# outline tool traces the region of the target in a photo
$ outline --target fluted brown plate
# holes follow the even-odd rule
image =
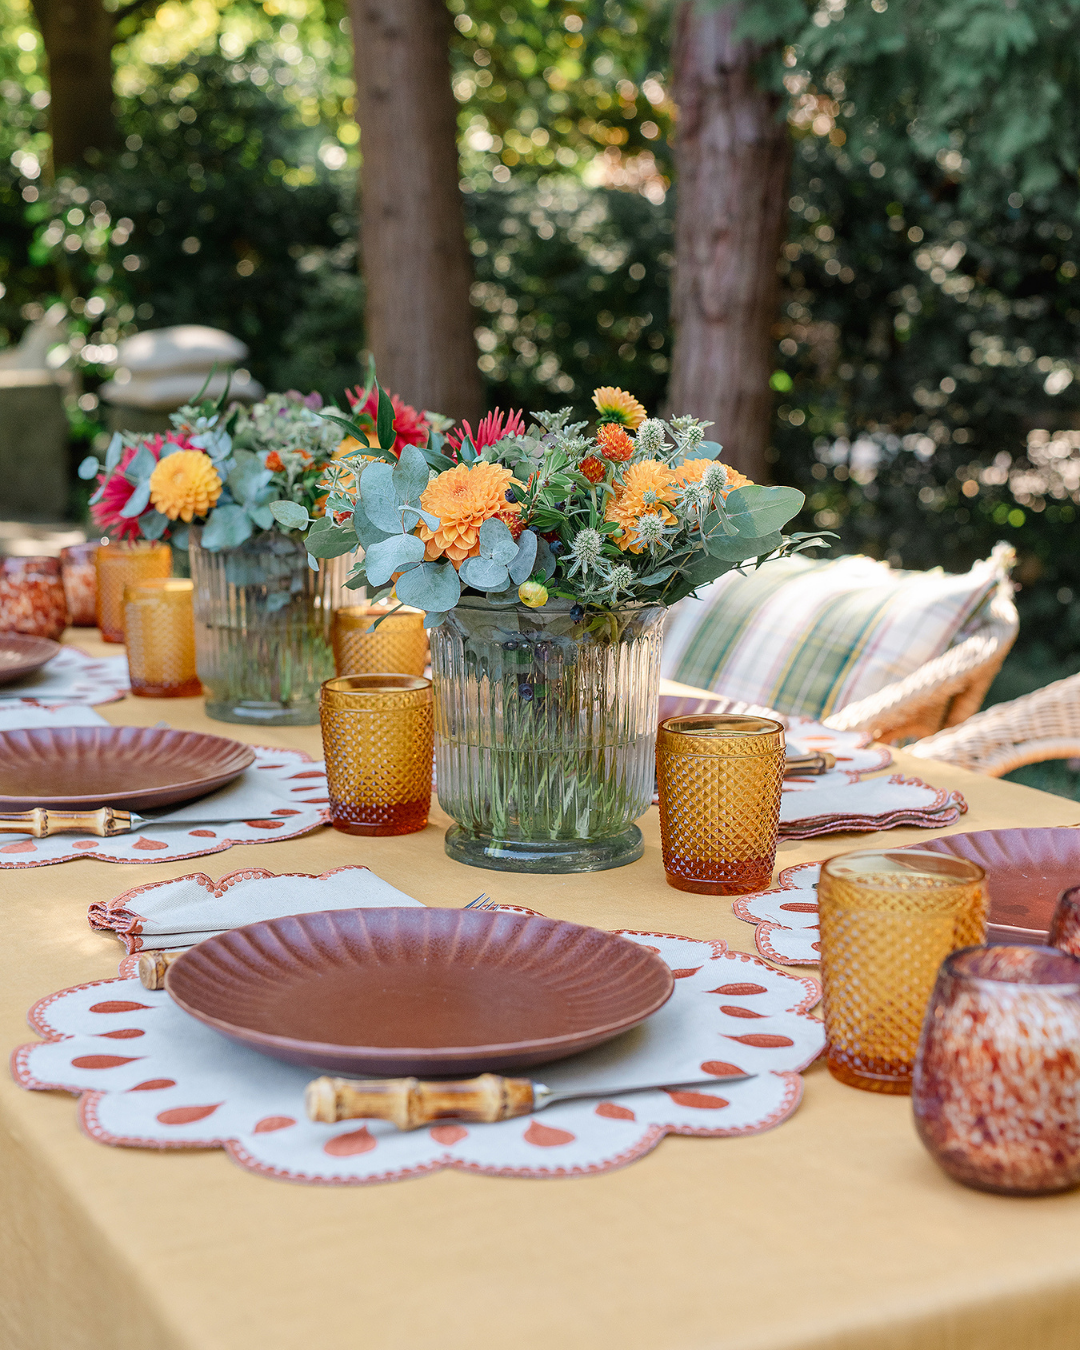
[[[564,921],[491,911],[380,908],[307,913],[247,925],[200,942],[170,965],[165,986],[178,1006],[230,1039],[287,1062],[350,1074],[440,1076],[520,1068],[563,1058],[606,1041],[642,1022],[668,1000],[674,987],[672,972],[655,951],[610,933]]]
[[[0,685],[37,671],[61,651],[61,645],[53,640],[32,635],[9,632],[0,634]]]
[[[30,810],[36,806],[60,809],[94,808],[105,804],[135,810],[193,800],[237,778],[254,760],[253,749],[225,737],[155,728],[63,726],[0,732],[0,811]]]
[[[985,869],[989,894],[989,919],[986,939],[991,942],[1018,942],[1047,943],[1050,923],[1057,899],[1064,890],[1080,884],[1080,829],[1065,827],[1032,827],[971,832],[942,837],[913,847],[950,854],[972,861]]]

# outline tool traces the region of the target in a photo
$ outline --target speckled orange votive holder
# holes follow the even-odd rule
[[[398,835],[420,830],[426,827],[431,799],[434,731],[432,683],[426,678],[394,673],[374,673],[339,677],[322,683],[320,695],[320,720],[333,828],[355,835]]]
[[[908,1095],[923,1021],[942,961],[957,949],[982,944],[985,939],[987,900],[984,869],[967,860],[930,851],[899,850],[858,850],[829,859],[822,865],[818,889],[821,962],[827,1065],[833,1076],[848,1085],[885,1094]]]
[[[335,611],[333,627],[333,648],[337,675],[361,674],[383,671],[422,676],[428,661],[428,639],[424,626],[424,611],[404,606],[392,611],[385,605],[345,606]]]
[[[126,587],[151,578],[169,578],[172,568],[171,548],[159,542],[109,542],[98,547],[95,557],[97,576],[97,619],[103,642],[124,643],[124,593]]]
[[[191,580],[176,578],[154,578],[126,586],[124,604],[125,636],[132,694],[146,697],[188,697],[202,695],[202,686],[196,671],[193,584]]]
[[[770,886],[777,843],[781,790],[785,766],[784,730],[779,722],[759,716],[717,715],[682,715],[661,722],[657,736],[656,759],[663,858],[667,883],[676,889],[703,894],[743,894]]]

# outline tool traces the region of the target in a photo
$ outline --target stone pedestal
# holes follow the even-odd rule
[[[0,494],[4,516],[9,519],[64,520],[68,515],[70,485],[68,463],[69,424],[63,405],[63,389],[48,371],[0,370]]]

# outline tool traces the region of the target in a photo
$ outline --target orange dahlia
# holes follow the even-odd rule
[[[609,460],[617,462],[624,462],[630,459],[634,451],[634,444],[623,427],[614,423],[606,423],[598,430],[597,439],[601,453]]]
[[[479,530],[485,521],[497,516],[509,525],[521,512],[521,504],[508,501],[507,492],[513,479],[512,470],[497,464],[481,461],[470,465],[459,465],[438,475],[423,492],[420,500],[424,510],[439,518],[439,528],[433,532],[422,520],[416,533],[426,542],[426,559],[433,560],[445,554],[457,567],[465,558],[479,554]]]
[[[673,471],[676,481],[681,487],[690,482],[700,481],[709,467],[718,462],[710,459],[701,458],[686,461]],[[751,480],[729,466],[723,465],[727,476],[725,485],[720,494],[725,499],[730,491],[743,486],[753,485]]]
[[[162,459],[150,477],[150,501],[157,510],[172,520],[181,519],[189,523],[196,517],[205,517],[217,502],[222,490],[222,481],[208,456],[199,450],[181,450]]]
[[[642,552],[645,545],[633,543],[640,517],[647,514],[660,515],[665,525],[676,524],[676,518],[666,505],[674,502],[676,485],[674,473],[667,465],[655,460],[645,460],[627,467],[620,484],[616,485],[614,497],[609,501],[604,520],[619,524],[620,530],[611,537],[621,551]]]
[[[635,430],[646,417],[646,411],[643,405],[631,394],[619,388],[609,387],[600,387],[593,391],[593,401],[603,422],[613,422]]]

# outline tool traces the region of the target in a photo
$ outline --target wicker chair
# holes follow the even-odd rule
[[[909,753],[924,758],[946,761],[989,776],[999,777],[1023,765],[1053,759],[1080,757],[1080,673],[1050,684],[1039,690],[972,716],[960,726],[943,730],[906,747]]]
[[[984,622],[970,637],[907,676],[868,697],[849,704],[823,720],[826,726],[838,730],[859,730],[868,732],[877,740],[893,743],[930,737],[966,722],[978,711],[990,685],[1015,640],[1019,622],[1009,583],[1003,583],[989,606]]]

